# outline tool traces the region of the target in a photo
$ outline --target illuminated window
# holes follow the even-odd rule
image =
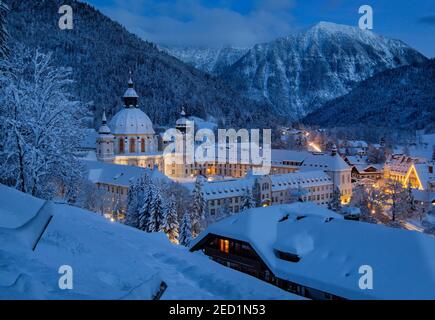
[[[119,153],[122,154],[124,153],[124,139],[121,137],[119,141]]]
[[[135,138],[131,138],[130,141],[129,147],[129,151],[130,153],[134,153],[136,152],[135,143],[136,143]]]
[[[141,141],[141,152],[144,153],[145,151],[145,139],[142,138]]]
[[[225,253],[229,253],[229,240],[220,239],[219,242],[220,251]]]

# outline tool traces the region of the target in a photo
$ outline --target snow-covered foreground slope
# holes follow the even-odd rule
[[[147,234],[120,224],[110,222],[95,214],[63,204],[47,203],[4,186],[0,185],[0,299],[152,299],[163,280],[168,286],[161,299],[292,299],[296,297],[254,278],[224,267],[211,261],[201,254],[189,253],[187,249],[172,245],[163,234]],[[59,266],[70,265],[73,271],[73,290],[59,290],[58,281],[61,276],[58,272]],[[35,251],[31,250],[36,243]]]

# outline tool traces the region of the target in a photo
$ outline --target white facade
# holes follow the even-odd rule
[[[332,199],[334,187],[332,179],[328,174],[323,171],[309,171],[305,172],[259,176],[257,177],[250,175],[246,178],[240,179],[206,182],[203,187],[203,191],[204,197],[207,202],[207,207],[210,215],[215,215],[223,210],[225,206],[229,206],[230,212],[235,213],[241,211],[241,205],[247,190],[251,191],[257,205],[266,206],[296,202],[312,202],[326,207]]]

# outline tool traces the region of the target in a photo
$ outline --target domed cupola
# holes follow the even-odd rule
[[[106,115],[104,110],[102,118],[102,124],[100,128],[99,129],[98,133],[101,135],[107,135],[111,134],[111,131],[107,124],[107,120]]]
[[[123,98],[125,107],[137,107],[138,105],[138,101],[139,97],[135,89],[134,88],[134,83],[130,77],[130,79],[128,83],[128,88],[125,92]]]
[[[99,129],[96,144],[96,154],[99,161],[109,162],[113,162],[114,152],[114,137],[111,133],[111,131],[107,124],[107,121],[105,112],[104,110],[102,118],[102,124]]]
[[[151,120],[138,106],[138,96],[134,88],[133,81],[130,79],[128,83],[128,88],[123,97],[125,106],[118,112],[115,115],[110,121],[109,126],[112,134],[116,136],[123,135],[154,135],[155,133]]]
[[[189,119],[188,121],[188,118],[186,116],[185,108],[183,107],[182,106],[182,110],[180,114],[181,116],[176,122],[176,130],[177,128],[180,132],[185,133],[187,129]]]

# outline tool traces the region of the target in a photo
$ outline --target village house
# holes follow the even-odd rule
[[[372,185],[383,178],[384,174],[383,173],[383,164],[374,164],[368,163],[366,156],[356,155],[358,156],[345,156],[344,159],[348,165],[352,166],[352,182],[354,183],[358,182],[367,185]]]
[[[409,184],[413,188],[417,189],[421,188],[421,182],[419,179],[418,174],[416,170],[416,165],[426,163],[426,160],[421,158],[413,157],[400,154],[396,154],[390,156],[387,160],[384,166],[384,178],[387,179],[399,182],[406,188]]]
[[[435,244],[435,238],[424,234],[367,223],[344,220],[342,216],[310,202],[251,209],[222,220],[210,226],[195,239],[191,245],[190,251],[201,251],[215,261],[226,266],[254,276],[290,292],[307,298],[322,300],[352,299],[435,299],[435,277],[433,265],[435,261],[435,252],[431,249]],[[364,277],[372,277],[373,285],[369,288],[360,283]]]

